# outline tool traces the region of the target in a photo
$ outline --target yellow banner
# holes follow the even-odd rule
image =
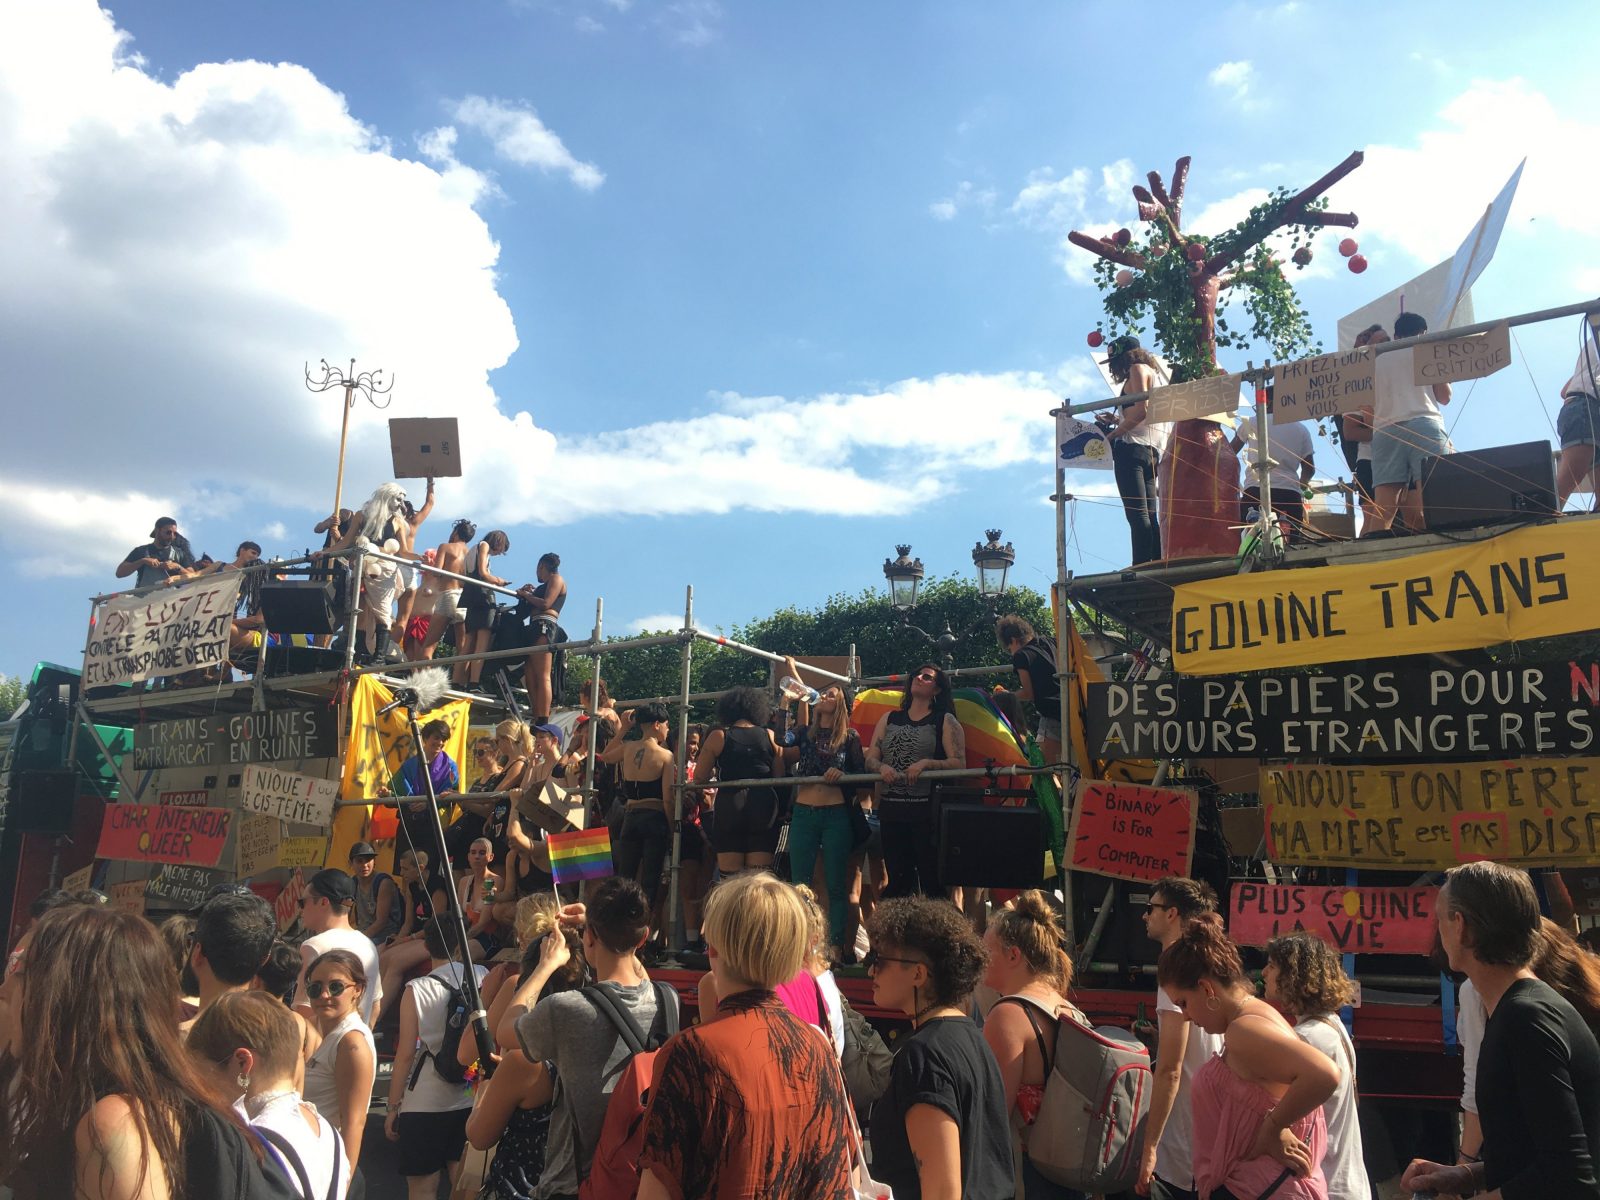
[[[1233,575],[1177,587],[1173,601],[1172,642],[1175,669],[1184,674],[1212,674],[1474,648],[1592,629],[1600,622],[1600,522],[1579,519],[1522,529],[1482,541],[1375,563]]]
[[[373,676],[359,676],[350,694],[351,731],[343,765],[340,794],[342,800],[370,799],[389,794],[396,776],[415,751],[404,708],[397,708],[380,716],[380,710],[393,700],[392,691]],[[395,837],[397,826],[396,810],[392,806],[336,809],[332,840],[325,861],[343,869],[351,845],[358,840],[381,841]],[[430,710],[419,721],[419,725],[442,719],[452,731],[443,751],[461,768],[468,746],[470,703],[459,699]],[[379,869],[389,869],[392,861],[390,847],[380,846]]]
[[[1442,869],[1481,858],[1530,867],[1600,865],[1600,758],[1522,759],[1496,762],[1351,766],[1293,765],[1262,767],[1260,781],[1269,859],[1282,865],[1355,866],[1400,869]]]

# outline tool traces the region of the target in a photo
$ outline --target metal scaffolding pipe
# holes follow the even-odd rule
[[[694,636],[712,643],[732,648],[762,659],[781,665],[786,663],[786,657],[727,637],[695,629]],[[806,665],[805,669],[807,673],[847,685],[852,682],[848,677],[820,668]]]
[[[741,779],[691,782],[685,785],[690,790],[700,790],[721,788],[738,789],[761,787],[781,787],[820,784],[831,786],[882,783],[882,777],[875,773],[852,773],[830,779],[822,776]],[[961,778],[1029,776],[1050,773],[1054,768],[1050,766],[1035,767],[1030,765],[998,764],[988,767],[946,768],[922,772],[918,779],[954,779]]]
[[[688,713],[692,667],[693,632],[693,587],[689,584],[686,588],[682,646],[677,745],[675,751],[675,769],[677,784],[674,788],[667,919],[667,939],[669,948],[674,954],[682,948],[678,932],[678,918],[681,900],[681,857],[683,837],[682,826],[685,800],[688,790]]]

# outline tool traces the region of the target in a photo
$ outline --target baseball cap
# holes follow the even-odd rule
[[[359,841],[351,846],[347,857],[351,860],[359,858],[377,858],[377,852],[371,843],[363,841]]]
[[[1141,341],[1136,335],[1126,334],[1113,339],[1107,346],[1107,359],[1113,359],[1119,356],[1141,348]]]
[[[328,868],[319,871],[312,876],[307,884],[309,890],[335,904],[353,904],[356,896],[355,882],[347,872],[334,868]]]
[[[161,528],[169,525],[176,528],[178,524],[177,519],[167,516],[162,516],[156,521],[149,536],[155,537]]]
[[[559,749],[564,745],[564,735],[559,726],[549,723],[534,725],[531,732],[545,734],[553,739]]]

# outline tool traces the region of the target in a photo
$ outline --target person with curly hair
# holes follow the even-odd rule
[[[1328,1200],[1320,1165],[1326,1150],[1326,1127],[1321,1106],[1333,1095],[1341,1075],[1325,1054],[1297,1038],[1283,1015],[1256,996],[1218,914],[1209,911],[1189,922],[1175,941],[1163,950],[1157,964],[1158,981],[1179,1009],[1198,1028],[1224,1038],[1222,1053],[1211,1057],[1194,1077],[1190,1092],[1193,1133],[1193,1168],[1197,1194],[1207,1200],[1244,1200],[1269,1195],[1276,1200]]]
[[[966,917],[950,903],[920,896],[884,900],[867,923],[873,948],[866,958],[877,1006],[908,1015],[914,1028],[897,1045],[889,1088],[872,1112],[873,1173],[901,1200],[959,1196],[967,1200],[1010,1200],[1015,1194],[1007,1099],[998,1066],[976,1023],[969,1016],[970,996],[988,967],[988,955]]]
[[[719,780],[757,779],[783,775],[783,755],[768,724],[771,704],[765,691],[751,687],[739,687],[720,697],[717,703],[718,725],[702,743],[696,767],[696,780],[708,781],[714,772]],[[745,870],[770,868],[779,838],[779,807],[777,790],[769,786],[745,788],[720,788],[716,791],[711,838],[719,871],[726,876]]]
[[[998,1064],[1016,1138],[1013,1145],[1017,1169],[1017,1195],[1024,1200],[1081,1200],[1081,1193],[1045,1178],[1032,1164],[1026,1153],[1028,1133],[1042,1103],[1049,1062],[1053,1062],[1059,1017],[1066,1016],[1088,1027],[1087,1017],[1066,998],[1072,979],[1072,964],[1064,949],[1065,935],[1055,913],[1041,891],[1024,891],[991,918],[983,938],[989,961],[985,983],[1002,997],[989,1011],[982,1033]]]
[[[1365,1166],[1357,1104],[1355,1047],[1337,1011],[1354,1000],[1355,988],[1344,973],[1339,955],[1322,939],[1303,931],[1276,937],[1267,944],[1263,996],[1293,1022],[1296,1035],[1325,1054],[1340,1072],[1340,1083],[1322,1108],[1327,1128],[1327,1148],[1321,1164],[1330,1200],[1371,1200],[1373,1193]]]

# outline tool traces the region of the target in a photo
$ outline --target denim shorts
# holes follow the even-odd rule
[[[1561,448],[1565,449],[1577,445],[1595,445],[1600,439],[1596,434],[1600,429],[1600,399],[1581,393],[1572,393],[1566,399],[1558,415],[1556,428]]]
[[[1432,415],[1424,415],[1375,429],[1372,445],[1372,480],[1376,487],[1391,485],[1409,486],[1420,483],[1423,460],[1429,456],[1449,454],[1453,450],[1441,419]]]
[[[1041,741],[1047,740],[1059,743],[1062,738],[1062,727],[1059,720],[1040,714],[1037,719],[1036,737]]]

